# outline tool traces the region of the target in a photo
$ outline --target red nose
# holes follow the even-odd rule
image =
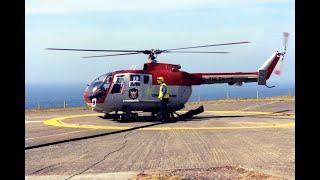
[[[92,102],[90,98],[90,91],[86,89],[83,94],[83,100],[87,103],[92,103]]]
[[[104,91],[100,90],[97,90],[93,93],[91,88],[86,88],[84,91],[83,96],[83,100],[87,103],[92,103],[92,99],[95,98],[96,98],[96,103],[104,103],[105,99],[106,99],[107,93],[109,91],[105,90]]]

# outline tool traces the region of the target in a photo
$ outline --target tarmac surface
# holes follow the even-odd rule
[[[174,123],[164,123],[155,121],[141,122],[120,122],[100,118],[101,113],[97,113],[85,108],[75,108],[44,110],[25,110],[25,128],[26,132],[25,141],[25,179],[129,179],[146,170],[153,171],[160,170],[229,167],[239,167],[260,172],[287,179],[294,179],[295,169],[295,143],[294,114],[295,104],[294,97],[276,97],[278,98],[235,100],[221,100],[188,104],[184,110],[190,110],[203,104],[205,112],[185,121],[181,121]],[[36,145],[46,145],[41,147]]]

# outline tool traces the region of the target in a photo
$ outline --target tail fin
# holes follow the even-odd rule
[[[269,79],[269,78],[274,70],[275,70],[275,74],[280,75],[281,71],[280,70],[284,56],[286,53],[287,43],[289,35],[289,33],[285,32],[283,33],[284,39],[284,52],[281,53],[277,51],[268,59],[265,62],[258,70],[258,75],[259,73],[258,80],[258,84],[261,85],[266,85],[266,80]]]
[[[266,75],[267,75],[266,79],[268,79],[272,73],[276,66],[282,56],[282,53],[279,53],[278,51],[274,53],[273,52],[272,56],[270,56],[258,70],[260,71],[258,72],[262,71],[266,71]]]

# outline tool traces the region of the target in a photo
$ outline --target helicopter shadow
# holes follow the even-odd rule
[[[247,116],[216,116],[212,115],[214,116],[197,116],[189,118],[176,120],[177,121],[166,121],[166,123],[186,122],[191,121],[197,121],[214,120],[212,119],[216,120],[224,118],[234,118],[245,117],[249,117]],[[137,119],[119,120],[114,120],[106,118],[102,117],[104,116],[98,116],[101,118],[107,120],[111,120],[118,123],[129,123],[146,122],[153,122],[157,123],[163,122],[155,118],[145,117],[144,118],[146,119]]]
[[[139,116],[139,118],[136,117],[128,119],[122,120],[117,119],[117,120],[112,119],[103,117],[104,116],[97,116],[102,119],[109,120],[119,123],[130,123],[143,122],[147,122],[164,123],[174,123],[178,121],[168,121],[164,122],[159,120],[160,119],[154,118],[153,118],[150,116]]]
[[[247,117],[245,116],[236,115],[234,116],[221,116],[214,115],[210,116],[198,116],[183,120],[181,121],[197,121],[212,120],[217,120],[225,118],[232,118]]]
[[[260,115],[256,114],[258,115],[220,115],[198,116],[194,116],[183,119],[181,119],[174,121],[166,121],[166,123],[187,122],[190,121],[199,121],[214,120],[218,120],[228,118],[269,118],[270,115],[272,115],[273,114],[268,115]],[[115,122],[122,123],[127,123],[146,122],[156,122],[160,123],[163,122],[159,120],[150,116],[139,116],[139,118],[135,118],[123,120],[114,120],[107,118],[102,117],[104,116],[99,116],[100,118],[108,120],[111,120]],[[287,112],[292,110],[286,109],[288,110],[284,110],[273,112],[272,113],[274,114]],[[293,118],[279,117],[277,118],[282,119],[291,119]]]

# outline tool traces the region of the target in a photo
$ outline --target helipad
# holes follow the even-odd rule
[[[82,124],[68,123],[64,121],[77,118],[93,116],[98,116],[102,113],[92,113],[90,114],[83,114],[64,116],[54,118],[50,119],[44,121],[44,124],[51,126],[71,128],[94,129],[117,130],[123,130],[133,128],[128,126],[116,126],[100,125]],[[165,127],[167,126],[160,127],[150,127],[138,129],[141,130],[164,131],[169,130],[213,130],[236,129],[247,129],[270,128],[289,128],[294,127],[295,123],[293,121],[289,123],[280,123],[263,125],[243,126],[224,126],[194,127],[187,127],[183,126],[175,127]],[[279,116],[283,116],[287,117],[294,118],[295,114],[281,113],[266,112],[244,111],[205,111],[205,113],[220,114],[237,115],[241,114],[252,115],[258,115]]]

